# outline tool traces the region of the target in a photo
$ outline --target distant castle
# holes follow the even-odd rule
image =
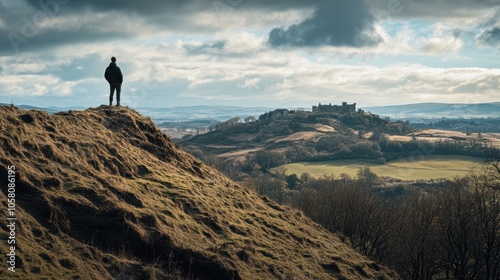
[[[331,105],[331,103],[328,105],[322,105],[320,102],[318,106],[313,106],[312,108],[312,112],[319,112],[340,113],[355,113],[356,111],[356,103],[352,104],[347,104],[347,102],[343,102],[341,106],[337,105]]]

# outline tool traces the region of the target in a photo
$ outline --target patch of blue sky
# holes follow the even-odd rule
[[[411,30],[412,34],[419,38],[424,37],[429,37],[432,33],[432,25],[436,23],[432,20],[414,19],[410,20],[404,19],[406,20],[400,20],[392,18],[387,19],[389,20],[384,20],[380,21],[380,24],[386,31],[390,36],[396,36],[400,32],[406,29]]]

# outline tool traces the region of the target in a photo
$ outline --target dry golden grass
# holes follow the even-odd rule
[[[328,133],[332,133],[336,131],[334,127],[326,125],[321,124],[317,124],[314,126],[317,131],[320,132]]]
[[[263,149],[264,148],[254,148],[252,149],[238,150],[231,152],[221,154],[216,157],[227,159],[228,159],[232,162],[245,162],[246,158],[249,153],[254,153]]]
[[[298,132],[293,134],[286,137],[281,138],[275,141],[276,143],[287,142],[291,142],[309,140],[315,141],[313,140],[318,139],[326,134],[319,132],[313,132],[307,131],[309,132]]]
[[[19,228],[17,233],[20,264],[13,279],[176,279],[189,275],[194,278],[209,279],[382,279],[398,278],[394,273],[357,253],[335,236],[297,212],[279,205],[238,185],[174,146],[171,140],[157,129],[152,121],[127,108],[112,108],[104,106],[98,108],[50,115],[37,111],[25,111],[10,107],[0,107],[0,179],[5,183],[8,165],[15,165],[18,170],[16,197]],[[6,269],[0,269],[0,278],[12,277]],[[0,197],[3,206],[6,201],[6,191],[3,187]],[[2,253],[7,252],[7,242],[1,241],[0,248]],[[6,221],[6,213],[2,210],[0,220]],[[8,236],[3,226],[0,235]]]

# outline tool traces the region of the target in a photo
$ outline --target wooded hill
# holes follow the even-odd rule
[[[258,118],[248,118],[241,122],[240,118],[234,118],[211,127],[209,133],[196,136],[181,143],[185,146],[198,147],[204,151],[220,155],[227,152],[244,149],[264,148],[270,150],[286,147],[289,142],[302,142],[303,146],[311,146],[327,136],[336,135],[352,138],[364,138],[366,133],[376,130],[382,133],[403,134],[413,131],[405,122],[392,122],[369,113],[352,113],[346,114],[324,113],[314,113],[302,111],[292,111],[284,109],[278,109],[262,115]]]
[[[247,119],[243,122],[238,118],[232,119],[213,127],[211,132],[193,137],[182,142],[183,147],[198,157],[205,159],[212,156],[244,165],[243,169],[250,171],[258,164],[263,171],[287,163],[303,161],[320,161],[342,159],[367,159],[381,163],[410,155],[416,151],[431,151],[435,154],[455,154],[462,155],[483,156],[487,142],[475,139],[455,139],[439,141],[427,141],[413,135],[417,131],[406,122],[399,121],[393,122],[388,119],[369,113],[315,113],[300,111],[292,111],[281,109],[264,114],[257,119]],[[392,136],[406,136],[413,139],[407,141],[396,141],[391,139]]]

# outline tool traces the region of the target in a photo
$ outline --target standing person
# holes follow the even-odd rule
[[[112,57],[110,65],[107,67],[104,75],[106,80],[107,80],[110,85],[110,89],[109,106],[112,106],[114,92],[116,88],[116,91],[117,102],[116,106],[120,106],[120,100],[121,86],[123,82],[123,77],[122,73],[120,69],[116,64],[116,57]]]

